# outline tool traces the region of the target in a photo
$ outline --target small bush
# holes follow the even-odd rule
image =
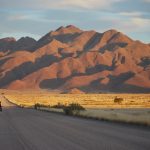
[[[41,107],[50,108],[50,105],[47,105],[36,103],[34,106],[35,109],[37,109]]]
[[[25,105],[21,104],[20,103],[20,108],[25,108]]]
[[[78,115],[80,112],[81,111],[85,110],[85,108],[79,104],[77,103],[74,103],[70,104],[70,105],[63,108],[64,113],[67,115]]]
[[[121,103],[123,102],[123,98],[121,98],[115,97],[114,99],[114,103],[122,104]]]
[[[41,105],[42,104],[36,103],[34,106],[35,109],[38,109]]]
[[[66,105],[59,103],[56,105],[52,106],[52,108],[60,109],[64,109],[66,106]]]

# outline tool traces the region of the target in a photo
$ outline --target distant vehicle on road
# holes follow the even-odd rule
[[[0,111],[2,111],[2,107],[1,102],[0,100]]]

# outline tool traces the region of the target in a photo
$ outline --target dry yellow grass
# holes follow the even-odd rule
[[[12,102],[18,105],[32,106],[36,103],[45,104],[43,105],[48,105],[52,106],[57,104],[58,103],[66,104],[67,105],[71,103],[78,103],[85,107],[86,108],[150,108],[150,94],[54,94],[44,91],[26,91],[22,92],[18,91],[5,91],[5,96]],[[114,99],[116,96],[122,98],[123,98],[123,102],[120,104],[114,103]]]
[[[91,118],[101,119],[113,121],[117,121],[121,122],[132,123],[138,124],[149,125],[150,127],[150,109],[87,109],[87,111],[84,111],[80,113],[80,116]]]

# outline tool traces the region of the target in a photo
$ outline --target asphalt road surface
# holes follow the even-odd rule
[[[51,113],[38,111],[30,109],[24,109],[18,108],[9,103],[2,95],[0,98],[2,101],[2,105],[7,107],[3,108],[3,112],[0,112],[0,150],[150,150],[150,129],[145,127],[141,127],[130,125],[126,125],[114,123],[77,118]]]

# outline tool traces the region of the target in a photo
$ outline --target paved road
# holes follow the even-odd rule
[[[89,120],[64,116],[62,115],[38,111],[29,109],[23,109],[14,107],[10,104],[1,96],[0,98],[4,104],[11,106],[3,109],[3,112],[0,112],[0,150],[150,150],[150,129],[148,128],[138,127],[126,125]]]

